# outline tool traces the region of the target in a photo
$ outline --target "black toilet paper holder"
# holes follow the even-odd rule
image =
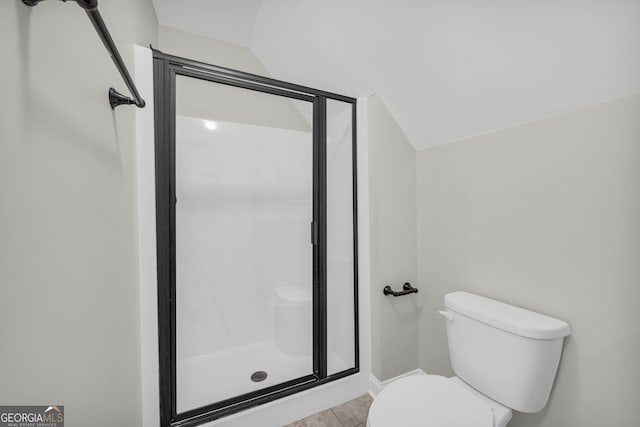
[[[403,291],[393,291],[390,285],[385,286],[383,289],[383,294],[386,295],[391,295],[395,297],[406,295],[413,293],[418,293],[418,289],[411,286],[410,282],[405,282],[403,286]]]

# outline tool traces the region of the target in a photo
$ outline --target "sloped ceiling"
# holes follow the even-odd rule
[[[573,109],[640,92],[640,0],[322,0],[153,0],[161,24],[249,47],[274,77],[352,96],[378,93],[415,148],[422,149]]]

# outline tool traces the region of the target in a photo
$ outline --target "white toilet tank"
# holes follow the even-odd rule
[[[458,377],[485,395],[508,407],[521,412],[538,412],[546,405],[555,377],[561,354],[564,337],[570,334],[569,325],[563,321],[484,297],[465,292],[454,292],[445,295],[445,308],[448,313],[447,334],[452,367]]]

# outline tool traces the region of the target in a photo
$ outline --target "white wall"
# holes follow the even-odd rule
[[[378,96],[374,95],[369,98],[368,106],[369,114],[368,120],[371,206],[370,210],[372,297],[372,349],[373,373],[381,381],[418,368],[419,341],[418,332],[419,299],[412,295],[395,298],[383,295],[382,290],[386,284],[400,291],[404,282],[410,282],[422,292],[423,283],[417,281],[416,256],[416,153]]]
[[[1,404],[64,404],[67,426],[140,426],[140,387],[137,274],[136,263],[134,107],[123,106],[112,112],[107,101],[107,90],[111,85],[126,94],[126,87],[86,15],[74,3],[44,2],[33,9],[16,0],[0,2],[0,50],[4,54],[0,92],[4,95],[0,107],[0,305],[0,396]],[[118,0],[100,3],[100,11],[129,69],[133,72],[133,44],[157,43],[157,24],[151,2]]]
[[[176,195],[179,201],[176,206],[176,267],[177,281],[178,351],[185,359],[274,338],[274,307],[277,290],[294,289],[309,290],[308,317],[300,318],[300,322],[309,321],[307,334],[311,334],[311,307],[312,249],[309,226],[312,220],[312,133],[238,123],[216,121],[217,129],[206,129],[201,118],[176,116]],[[309,356],[312,340],[304,335],[297,340],[309,339]]]
[[[402,1],[340,0],[308,1],[263,1],[257,12],[245,13],[235,28],[243,29],[248,21],[255,22],[249,47],[273,74],[285,79],[302,78],[306,84],[359,95],[377,92],[417,150],[449,142],[640,91],[640,28],[635,17],[640,16],[640,3],[636,0],[607,0],[521,1],[485,0],[478,2],[406,0]],[[212,30],[232,38],[235,34],[224,25]],[[213,8],[224,8],[227,2],[205,2]],[[198,0],[182,0],[191,4],[203,4]],[[201,13],[201,8],[192,7],[192,13]],[[206,33],[202,27],[193,26],[194,30]]]
[[[269,76],[268,72],[252,52],[248,48],[223,41],[213,39],[162,25],[159,25],[159,49],[165,53],[203,62],[244,71],[265,76]]]
[[[537,415],[515,414],[510,426],[573,427],[628,426],[637,424],[637,404],[640,393],[640,311],[637,306],[640,301],[640,123],[640,94],[506,129],[418,153],[418,274],[422,288],[419,297],[424,308],[420,321],[420,367],[430,373],[450,375],[444,323],[435,313],[442,305],[444,294],[456,290],[467,290],[566,320],[571,324],[572,334],[565,342],[564,352],[554,390],[547,408]]]

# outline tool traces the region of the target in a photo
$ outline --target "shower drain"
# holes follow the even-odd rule
[[[267,377],[267,373],[264,371],[256,371],[250,377],[253,382],[260,382],[264,381]]]

